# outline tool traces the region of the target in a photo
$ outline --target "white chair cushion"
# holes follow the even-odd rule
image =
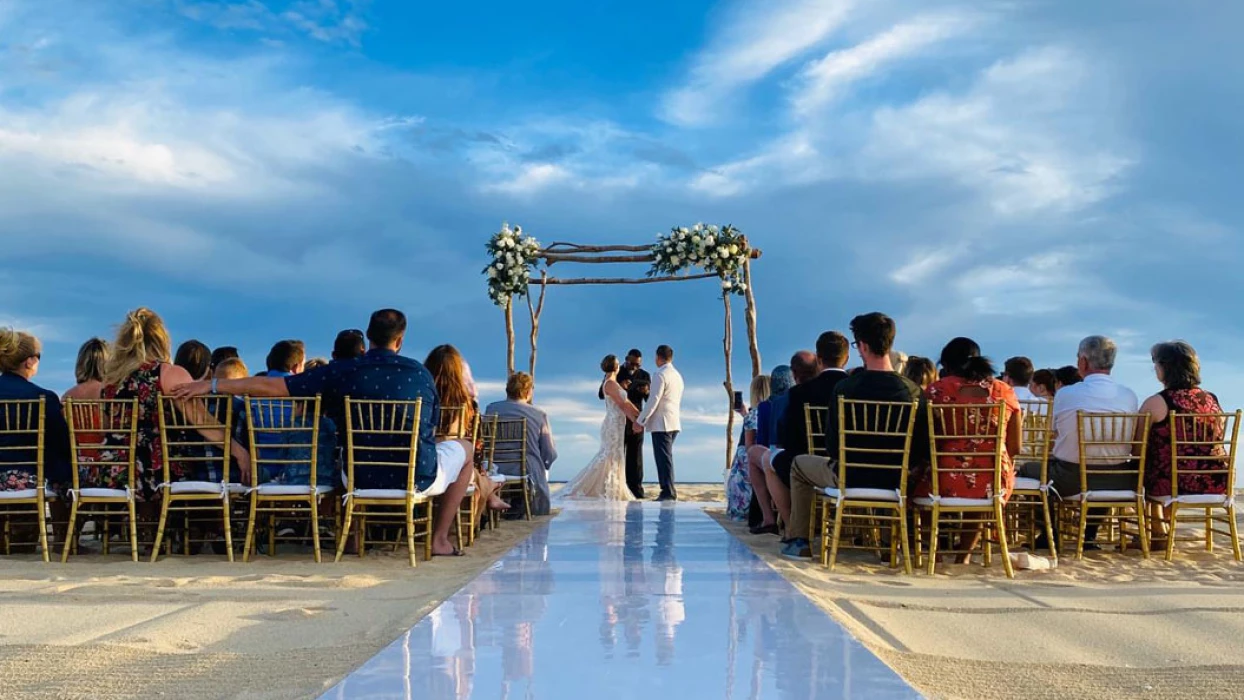
[[[313,493],[311,487],[306,485],[264,484],[253,490],[261,496],[309,496]],[[331,492],[332,488],[325,485],[317,485],[314,491],[316,495],[322,496]]]
[[[942,497],[939,504],[944,507],[992,507],[994,500],[987,498],[979,498]],[[917,505],[923,507],[932,507],[935,500],[931,497],[919,497],[912,500]]]
[[[489,475],[489,479],[492,483],[497,484],[504,484],[507,480],[504,475],[496,474],[492,474],[494,475]]]
[[[0,491],[0,500],[16,500],[33,499],[37,498],[38,493],[37,489],[22,489],[24,490],[6,491]],[[50,489],[44,488],[44,497],[47,499],[55,499],[55,493]]]
[[[406,499],[407,495],[407,491],[400,489],[357,489],[352,494],[354,497],[364,499],[380,499],[402,501]],[[415,500],[423,500],[426,495],[419,493],[415,493]]]
[[[1038,479],[1025,477],[1017,477],[1015,480],[1014,491],[1037,491],[1041,490],[1041,484]]]
[[[231,495],[245,495],[250,491],[250,487],[244,484],[238,483],[228,483],[228,490]]]
[[[828,496],[836,500],[844,498],[851,500],[884,501],[891,502],[900,502],[899,495],[896,490],[892,490],[869,488],[849,488],[845,490],[845,494],[836,488],[828,487],[822,490]]]
[[[1138,496],[1137,492],[1132,490],[1104,490],[1094,491],[1090,490],[1084,494],[1083,500],[1092,501],[1134,501]]]
[[[517,483],[523,481],[523,477],[514,475],[497,474],[491,477],[494,482],[499,483]]]
[[[90,488],[84,488],[78,491],[78,495],[85,498],[107,498],[124,500],[128,500],[130,496],[128,491],[124,489],[114,489],[106,488],[92,487]]]
[[[1158,497],[1149,496],[1149,500],[1156,502],[1164,506],[1168,506],[1172,503],[1177,503],[1187,505],[1202,505],[1225,506],[1232,500],[1232,496],[1228,494],[1188,494],[1175,497],[1168,496]]]
[[[181,481],[168,484],[161,485],[175,495],[184,494],[224,494],[222,484],[218,482],[198,481]]]

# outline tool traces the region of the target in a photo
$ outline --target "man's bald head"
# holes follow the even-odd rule
[[[817,376],[820,368],[816,354],[808,350],[802,350],[795,353],[792,357],[790,365],[797,384],[802,384],[812,380]]]

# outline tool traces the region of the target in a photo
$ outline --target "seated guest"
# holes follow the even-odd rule
[[[935,365],[931,359],[920,356],[914,356],[909,358],[904,369],[901,374],[919,386],[923,390],[938,380],[938,373]]]
[[[548,419],[544,411],[532,405],[534,382],[529,374],[518,372],[510,377],[506,385],[506,400],[488,405],[485,415],[498,417],[502,420],[526,419],[526,466],[528,475],[532,516],[548,515],[550,511],[550,493],[548,479],[548,472],[558,455]],[[515,461],[498,461],[494,465],[499,473],[511,476],[520,476],[520,465]],[[518,504],[517,515],[522,517],[524,505]]]
[[[1164,497],[1172,496],[1172,425],[1170,418],[1172,411],[1182,415],[1222,414],[1222,408],[1216,396],[1200,387],[1200,363],[1195,351],[1187,342],[1176,341],[1156,344],[1150,351],[1157,377],[1165,389],[1148,399],[1140,406],[1140,412],[1151,415],[1151,425],[1148,436],[1145,488],[1147,496]],[[1199,474],[1197,470],[1222,470],[1223,461],[1186,459],[1222,455],[1222,447],[1217,445],[1180,446],[1178,494],[1225,494],[1228,484],[1227,474]],[[1223,440],[1224,427],[1221,421],[1213,418],[1190,419],[1198,424],[1196,440]],[[1154,536],[1161,539],[1168,535],[1160,529],[1163,522],[1169,522],[1169,506],[1161,519],[1152,518]],[[1179,437],[1188,441],[1192,436],[1181,434],[1188,430],[1189,420],[1182,418]]]
[[[841,437],[839,433],[838,397],[854,400],[905,402],[921,400],[922,392],[915,383],[894,371],[890,356],[896,333],[895,322],[884,314],[875,312],[855,317],[850,326],[857,350],[863,363],[863,369],[838,382],[830,408],[826,430],[826,445],[830,459],[801,459],[796,462],[791,479],[792,500],[791,517],[787,532],[790,538],[781,550],[784,557],[796,559],[811,558],[809,534],[812,505],[816,491],[838,485],[837,462]],[[897,470],[859,467],[851,470],[849,487],[894,490],[900,487],[900,475]],[[920,440],[927,441],[927,430],[921,430],[921,418],[917,417],[912,446],[912,464],[923,454],[927,454],[927,444],[920,453]],[[902,444],[869,444],[870,447],[883,449],[902,448]],[[871,458],[881,460],[882,455]]]
[[[776,516],[772,505],[773,501],[768,489],[765,472],[773,451],[778,449],[775,424],[784,413],[788,399],[787,393],[795,385],[793,373],[788,365],[776,366],[770,376],[770,396],[757,405],[755,440],[748,453],[748,466],[749,480],[755,493],[763,522],[749,529],[754,534],[778,534]]]
[[[75,367],[75,377],[77,384],[65,393],[63,399],[87,399],[98,398],[102,387],[102,380],[104,368],[107,362],[109,349],[107,342],[99,338],[92,338],[82,345],[79,350]]]
[[[433,376],[437,392],[441,402],[441,435],[462,436],[468,439],[474,438],[474,462],[476,498],[493,510],[506,511],[510,505],[496,496],[497,485],[493,483],[484,469],[482,451],[478,435],[473,435],[479,406],[470,394],[471,388],[467,383],[465,373],[465,363],[459,351],[453,345],[441,345],[432,350],[423,364]],[[456,411],[445,410],[451,408],[460,409]]]
[[[340,332],[336,337],[331,355],[333,362],[352,360],[363,356],[366,351],[363,332],[356,329],[348,329]]]
[[[908,356],[904,353],[893,349],[890,353],[891,362],[895,372],[903,375],[905,372],[906,365],[909,360]]]
[[[44,484],[38,484],[33,466],[14,467],[9,464],[34,462],[37,458],[34,440],[15,435],[0,435],[0,447],[23,447],[28,443],[30,450],[0,450],[0,491],[21,491],[49,486],[63,493],[71,484],[71,463],[69,434],[60,399],[53,392],[32,383],[41,365],[41,344],[33,335],[10,328],[0,328],[0,400],[31,400],[44,399]],[[67,504],[60,498],[49,503],[54,521],[64,522],[68,516]],[[7,425],[17,426],[27,415],[8,415],[8,408],[0,408],[0,426]]]
[[[154,502],[164,481],[164,458],[159,427],[159,397],[195,380],[186,369],[170,362],[171,341],[164,323],[158,314],[148,308],[139,308],[129,313],[119,328],[104,375],[101,399],[138,399],[136,462],[138,484],[131,485],[146,514],[154,516]],[[105,479],[107,483],[95,485],[122,488],[125,472],[124,465],[111,465]],[[233,457],[237,461],[244,481],[249,473],[249,457],[241,446],[235,443],[232,447]],[[186,462],[175,461],[169,464],[172,481],[191,479],[192,474],[186,472]],[[216,440],[221,436],[209,433],[204,436]]]
[[[262,376],[278,378],[290,377],[303,373],[305,358],[305,344],[300,340],[282,340],[274,344],[266,358],[266,371]],[[317,445],[317,485],[333,486],[337,466],[335,456],[338,440],[336,423],[326,415],[321,415]],[[277,465],[266,465],[266,473],[260,476],[264,482],[293,485],[310,485],[310,459],[306,462]],[[295,432],[287,433],[263,432],[263,428],[290,424],[292,419],[288,409],[282,417],[266,424],[262,419],[263,411],[258,412],[261,418],[256,427],[260,429],[260,444],[310,443],[310,436],[305,433]],[[299,459],[297,455],[283,455],[275,457],[282,459]],[[246,417],[244,413],[238,417],[238,425],[245,425]]]
[[[329,361],[326,359],[321,357],[317,357],[306,360],[304,367],[304,371],[310,371],[328,365]]]
[[[1081,341],[1078,349],[1076,375],[1084,377],[1084,381],[1061,386],[1055,395],[1051,411],[1051,426],[1055,432],[1054,442],[1048,466],[1048,477],[1053,483],[1054,496],[1060,499],[1070,499],[1080,494],[1080,451],[1077,412],[1135,414],[1138,408],[1138,400],[1134,392],[1115,381],[1111,375],[1117,353],[1117,346],[1112,340],[1103,336],[1091,336]],[[1089,448],[1087,456],[1094,459],[1089,466],[1087,483],[1090,490],[1130,490],[1136,487],[1135,481],[1126,475],[1092,475],[1093,468],[1106,469],[1119,468],[1131,458],[1130,449],[1094,445]],[[1040,479],[1040,464],[1028,463],[1021,466],[1019,476]],[[1086,531],[1086,542],[1096,538],[1097,524],[1088,524]],[[1103,464],[1101,458],[1117,458],[1114,464]],[[1041,549],[1045,544],[1038,542],[1036,546]]]
[[[1034,368],[1033,363],[1029,358],[1020,356],[1008,359],[1004,365],[1003,381],[1012,387],[1018,401],[1029,401],[1038,399],[1029,386],[1033,383]]]
[[[741,521],[748,518],[753,492],[749,477],[748,460],[748,452],[756,443],[757,420],[759,404],[768,399],[770,391],[770,378],[766,375],[759,375],[752,380],[750,390],[750,410],[745,406],[735,407],[743,409],[743,423],[739,444],[726,481],[727,515],[733,519]]]
[[[212,369],[210,349],[199,340],[190,340],[185,342],[177,349],[174,359],[174,365],[185,369],[194,380],[201,380],[209,377]]]
[[[450,439],[436,441],[440,405],[432,376],[420,362],[399,355],[406,330],[406,318],[399,310],[385,309],[373,313],[367,332],[371,347],[364,356],[353,361],[338,362],[312,372],[288,377],[258,377],[195,383],[178,389],[173,393],[182,398],[206,394],[214,389],[226,394],[273,397],[322,395],[326,414],[341,426],[345,424],[345,400],[347,396],[360,400],[424,400],[419,427],[419,446],[416,458],[416,487],[426,494],[437,497],[432,534],[432,553],[441,556],[460,556],[449,536],[474,471],[468,468],[475,448],[469,441]],[[364,470],[359,475],[357,488],[406,489],[406,475],[393,471]]]
[[[773,472],[781,483],[778,489],[784,495],[789,492],[791,468],[798,457],[809,454],[806,407],[811,406],[828,408],[833,399],[834,391],[838,383],[847,376],[844,368],[849,357],[849,343],[845,336],[835,331],[826,331],[817,339],[814,363],[804,367],[802,353],[791,360],[797,384],[789,393],[789,403],[781,424],[783,451],[772,459]],[[784,521],[789,523],[789,514],[784,512]],[[774,497],[780,505],[784,498]],[[800,380],[807,375],[812,375],[812,379]]]
[[[1078,368],[1074,366],[1065,366],[1055,370],[1055,392],[1062,390],[1065,387],[1080,383],[1083,379],[1083,376]]]
[[[237,348],[232,346],[221,346],[212,351],[211,358],[211,367],[213,372],[224,361],[230,359],[239,358],[239,354]]]
[[[988,430],[993,433],[1001,420],[1005,438],[1002,469],[1001,499],[1006,502],[1014,486],[1014,456],[1020,452],[1022,421],[1019,402],[1009,383],[994,378],[994,369],[989,360],[980,356],[980,348],[973,340],[960,337],[952,340],[943,349],[939,362],[942,367],[942,378],[929,387],[926,393],[929,405],[982,404],[1002,404],[1001,415],[993,414]],[[941,497],[981,499],[994,497],[993,460],[987,457],[973,457],[966,465],[961,457],[941,456],[938,465],[948,471],[939,473],[938,489]],[[977,438],[939,441],[939,449],[950,453],[987,452],[996,448],[994,440]],[[976,548],[981,532],[980,523],[966,523],[963,539],[956,549],[962,550],[959,563],[969,563],[972,551]],[[926,497],[932,493],[931,469],[921,469],[915,487],[916,497]],[[978,437],[981,433],[978,426],[973,426],[971,434]],[[956,469],[978,469],[982,471],[956,471]]]
[[[1030,389],[1036,398],[1048,400],[1052,401],[1055,395],[1057,387],[1055,372],[1051,369],[1042,369],[1034,372],[1032,381],[1030,384]]]
[[[302,341],[292,340],[283,340],[278,342],[271,348],[266,360],[267,371],[265,376],[274,377],[287,377],[302,373],[305,362],[305,346]]]
[[[216,366],[213,373],[213,377],[217,379],[237,379],[244,378],[249,376],[249,370],[244,362],[240,358],[234,357],[225,359]]]
[[[785,452],[801,449],[792,443],[785,428],[787,419],[804,408],[793,406],[797,388],[812,381],[817,377],[820,368],[816,355],[808,350],[796,352],[791,361],[791,369],[796,386],[788,392],[780,414],[773,417],[771,428],[773,439],[778,448],[770,452],[767,460],[762,464],[769,493],[777,509],[782,522],[787,526],[787,535],[790,535],[791,509],[791,498],[789,482],[789,462],[785,462]],[[801,451],[806,452],[806,443]]]

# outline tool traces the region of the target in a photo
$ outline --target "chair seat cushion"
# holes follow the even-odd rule
[[[21,489],[23,490],[5,491],[0,491],[0,500],[19,500],[36,499],[38,495],[38,489]],[[44,495],[45,499],[53,499],[56,497],[54,492],[50,489],[44,488]]]
[[[357,489],[352,493],[353,497],[363,499],[377,499],[401,501],[405,500],[408,492],[403,489]],[[414,493],[415,500],[423,500],[425,496],[419,493]]]
[[[78,491],[79,496],[85,498],[104,498],[126,500],[130,499],[130,493],[124,489],[116,489],[95,487],[85,488]]]
[[[1134,501],[1138,496],[1137,492],[1132,490],[1090,490],[1084,494],[1084,500],[1091,501]]]
[[[1150,496],[1149,500],[1156,502],[1164,506],[1168,506],[1175,502],[1184,505],[1208,505],[1225,507],[1233,500],[1231,495],[1227,494],[1183,494],[1176,497],[1168,496],[1156,497]]]
[[[1041,484],[1038,479],[1026,477],[1016,477],[1013,491],[1041,491]]]
[[[515,475],[498,474],[492,476],[491,479],[496,483],[519,483],[523,481],[523,477]]]
[[[842,499],[872,501],[900,502],[900,498],[898,492],[894,490],[867,488],[849,488],[842,492],[838,488],[828,487],[822,490],[826,496],[836,500]]]
[[[308,485],[268,484],[264,484],[252,490],[260,496],[308,496],[312,495],[312,487]],[[322,496],[332,492],[332,487],[325,485],[317,485],[314,489],[315,495]]]
[[[943,507],[993,507],[993,500],[989,498],[971,498],[949,497],[940,497],[940,505]],[[935,502],[932,497],[919,497],[912,500],[915,504],[921,507],[931,508]]]
[[[221,483],[217,482],[203,481],[180,481],[162,485],[175,495],[190,494],[220,494],[223,496],[224,491]]]

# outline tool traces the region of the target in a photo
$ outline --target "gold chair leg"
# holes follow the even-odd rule
[[[234,561],[231,516],[231,501],[227,494],[224,498],[222,507],[223,511],[223,522],[227,561],[231,563]]]
[[[898,529],[901,540],[900,545],[904,568],[904,572],[908,575],[913,575],[913,569],[912,560],[910,555],[906,514],[902,509],[897,510],[899,526]]]
[[[1086,536],[1087,516],[1088,507],[1087,502],[1081,501],[1079,509],[1079,517],[1078,528],[1076,538],[1076,561],[1083,560],[1083,554]]]
[[[247,525],[242,556],[243,563],[249,563],[255,544],[254,536],[255,532],[257,513],[258,497],[257,493],[251,493]]]
[[[1234,558],[1236,562],[1242,562],[1242,552],[1237,530],[1236,515],[1233,501],[1226,509],[1228,524]]]
[[[1058,547],[1055,541],[1051,509],[1049,504],[1048,497],[1045,493],[1042,493],[1041,500],[1042,509],[1045,520],[1045,526],[1050,555],[1055,566],[1057,565]]]
[[[151,554],[150,560],[153,564],[158,558],[160,546],[163,541],[167,522],[167,518],[173,497],[170,492],[166,491],[162,494],[161,503],[161,512],[159,520],[155,539]],[[137,556],[137,550],[135,547],[135,556]],[[131,512],[134,508],[131,504]]]
[[[844,516],[845,504],[839,500],[835,512],[834,528],[831,537],[831,550],[828,565],[829,570],[833,571],[836,565],[836,560],[839,547],[839,539],[841,535],[842,522]]]
[[[409,503],[406,508],[406,524],[407,542],[410,565],[414,569],[417,565],[417,556],[415,542],[416,535],[414,517],[414,511],[417,506],[413,503]],[[461,538],[460,527],[459,530],[459,538]]]
[[[350,530],[352,522],[353,512],[353,500],[348,497],[343,509],[345,511],[343,523],[337,545],[337,549],[334,562],[339,563],[343,557],[346,544],[350,536]]]
[[[1142,558],[1146,559],[1150,559],[1150,534],[1144,504],[1143,497],[1137,498],[1136,508],[1140,542],[1142,553]],[[1119,528],[1121,541],[1124,538],[1123,531],[1122,514],[1120,514]]]
[[[997,521],[996,533],[1002,557],[1004,569],[1008,578],[1012,580],[1015,576],[1013,566],[1009,556],[1009,551],[1006,534],[1006,529],[1004,519],[1003,505],[1001,501],[995,501],[995,517]]]
[[[317,564],[322,563],[321,548],[321,541],[319,527],[320,523],[319,514],[319,497],[313,493],[310,500],[311,524],[312,537],[314,552],[314,560]]]
[[[39,495],[37,499],[37,504],[38,512],[36,520],[38,528],[39,544],[43,562],[48,563],[50,559],[48,550],[47,527],[47,523],[45,517],[45,504],[43,496]],[[42,485],[38,488],[42,489]]]
[[[1170,511],[1167,536],[1167,541],[1165,549],[1165,559],[1168,563],[1173,561],[1174,550],[1178,521],[1177,516],[1179,505],[1178,503],[1172,502],[1170,507]]]
[[[276,525],[276,513],[270,513],[268,519],[268,557],[276,557],[276,545],[277,547],[276,536],[277,532]]]
[[[931,576],[935,574],[938,554],[937,556],[940,521],[940,508],[935,501],[930,513],[930,535],[928,548],[929,558],[927,565],[927,574]]]
[[[432,500],[426,501],[426,525],[424,542],[425,556],[425,561],[431,560],[432,556],[432,543],[434,515],[434,505]]]
[[[1213,522],[1210,508],[1206,508],[1205,512],[1206,552],[1211,554],[1214,550],[1213,537]]]
[[[61,556],[61,563],[66,563],[68,559],[72,545],[78,536],[76,528],[78,511],[78,500],[75,498],[71,500],[71,509],[68,523],[66,531],[66,537]]]
[[[132,561],[137,562],[139,559],[137,510],[135,500],[131,497],[127,502],[129,517],[129,529]],[[153,547],[153,556],[157,550]]]

